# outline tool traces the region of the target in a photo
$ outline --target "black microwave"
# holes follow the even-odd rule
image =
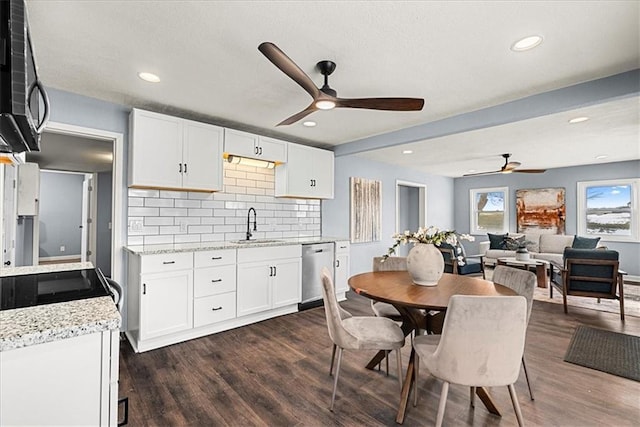
[[[0,152],[15,153],[40,150],[40,136],[46,125],[49,115],[49,101],[45,90],[37,75],[37,70],[31,42],[24,0],[0,0]]]

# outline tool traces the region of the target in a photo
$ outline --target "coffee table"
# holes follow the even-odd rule
[[[549,266],[549,262],[544,260],[535,259],[523,260],[519,260],[514,257],[503,257],[497,259],[497,264],[510,266],[527,270],[535,268],[537,279],[537,284],[539,288],[547,288],[547,270]]]

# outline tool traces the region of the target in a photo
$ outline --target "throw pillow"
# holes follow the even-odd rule
[[[577,249],[595,249],[601,237],[591,238],[582,237],[575,235],[572,245],[572,248]]]
[[[488,237],[490,242],[490,249],[499,249],[503,250],[506,248],[505,243],[505,239],[509,233],[505,234],[494,234],[488,233]]]

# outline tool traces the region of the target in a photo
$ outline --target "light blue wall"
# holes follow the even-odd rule
[[[40,258],[63,256],[81,256],[81,231],[80,226],[82,222],[82,198],[84,174],[58,173],[42,171],[40,183],[39,216],[40,225],[39,236],[39,254]],[[60,251],[61,246],[65,246],[65,251]]]
[[[468,233],[470,229],[469,217],[470,213],[469,190],[473,188],[480,188],[505,186],[509,187],[509,196],[510,232],[516,232],[515,197],[516,189],[564,187],[566,192],[566,229],[565,234],[576,234],[577,228],[577,182],[584,181],[606,180],[621,178],[640,178],[640,161],[621,162],[553,169],[549,169],[544,174],[500,174],[477,177],[456,178],[454,184],[454,202],[455,208],[454,223],[457,231]],[[631,275],[640,276],[640,243],[603,242],[607,247],[620,252],[621,268]],[[476,236],[476,242],[472,249],[476,254],[478,241],[487,240],[486,236]]]
[[[388,248],[393,242],[390,236],[396,232],[396,197],[395,192],[396,180],[401,180],[424,184],[427,186],[427,225],[433,225],[443,228],[453,228],[453,200],[452,195],[454,188],[452,178],[430,175],[420,171],[400,168],[387,164],[371,161],[354,156],[341,156],[335,158],[335,198],[331,200],[323,200],[322,205],[322,235],[349,238],[349,219],[350,211],[349,196],[350,192],[349,181],[350,176],[382,181],[382,241],[366,243],[351,243],[350,273],[355,274],[371,270],[372,258],[386,253]]]

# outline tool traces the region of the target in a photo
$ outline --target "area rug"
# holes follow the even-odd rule
[[[565,356],[564,361],[640,382],[640,337],[580,325],[575,331]]]

